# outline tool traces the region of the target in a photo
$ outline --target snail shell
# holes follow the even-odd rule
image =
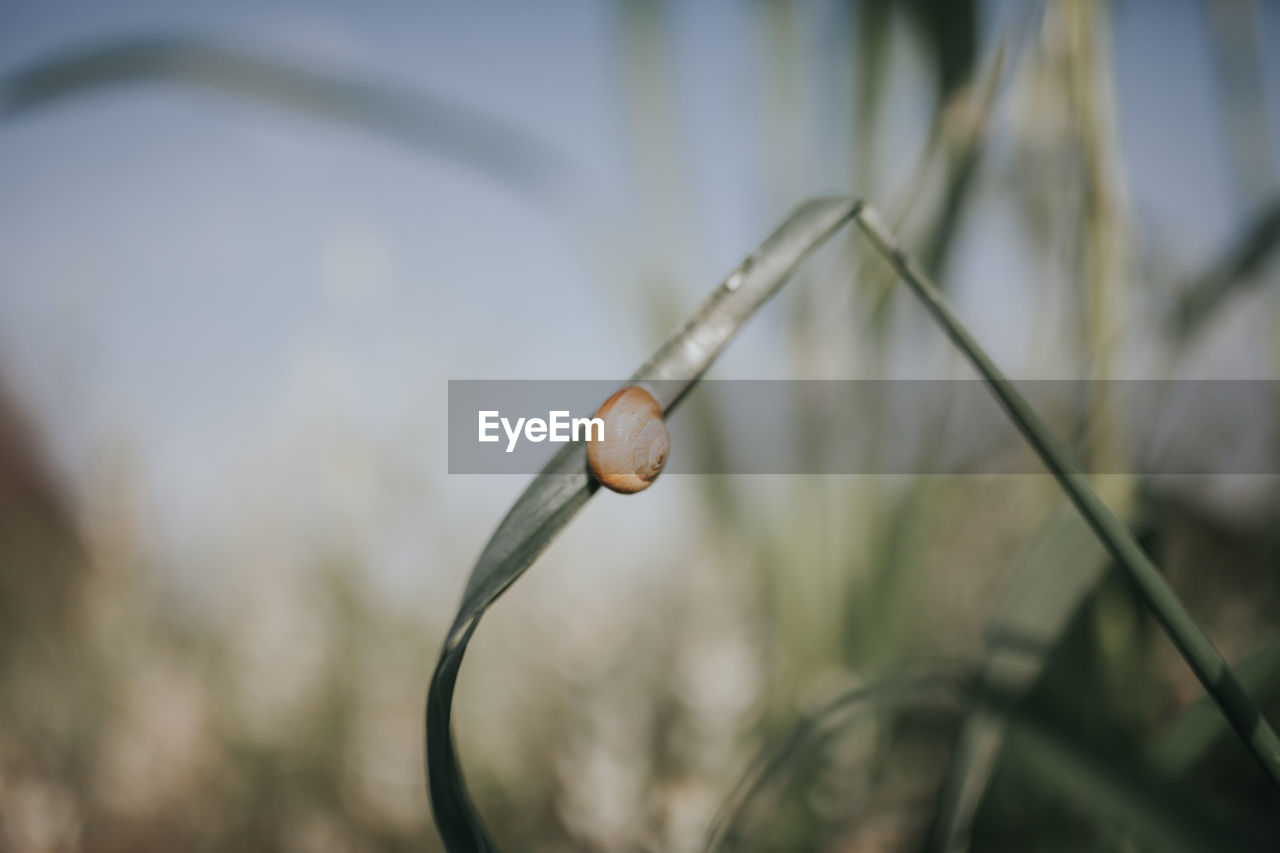
[[[661,471],[667,459],[669,448],[669,437],[663,421],[661,407],[651,394],[639,387],[629,386],[616,392],[603,403],[595,416],[604,421],[603,440],[589,441],[587,451],[590,470],[603,486],[617,492],[627,494],[638,492],[648,487]]]

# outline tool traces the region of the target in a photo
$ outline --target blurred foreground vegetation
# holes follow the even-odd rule
[[[960,477],[702,478],[687,487],[699,532],[681,565],[663,565],[594,597],[530,579],[488,619],[459,690],[457,739],[480,810],[504,850],[697,850],[711,840],[732,850],[1272,850],[1280,837],[1280,800],[1048,476]],[[451,600],[422,607],[373,595],[360,550],[323,541],[297,569],[268,549],[226,569],[229,593],[198,609],[140,543],[149,523],[132,494],[130,450],[104,454],[100,476],[75,493],[59,480],[33,419],[11,393],[0,400],[0,849],[17,851],[278,849],[293,851],[434,849],[421,768],[421,704]],[[1029,347],[1008,373],[1089,378],[1190,373],[1207,335],[1241,304],[1251,320],[1239,337],[1275,341],[1276,148],[1258,117],[1262,46],[1249,38],[1257,3],[1204,2],[1241,222],[1207,269],[1179,269],[1128,206],[1106,3],[1072,0],[996,14],[975,3],[869,0],[847,9],[854,151],[844,166],[859,194],[878,200],[944,286],[964,242],[997,202],[1013,210],[1041,281],[1025,282]],[[1270,720],[1280,722],[1280,507],[1273,477],[1169,478],[1118,458],[1102,403],[1085,424],[1093,454],[1099,489],[1128,520]],[[83,90],[159,77],[237,92],[394,136],[430,156],[455,157],[536,198],[555,157],[529,145],[473,145],[507,129],[402,89],[358,86],[281,61],[143,39],[86,64],[59,57],[18,79],[23,111]],[[890,272],[852,239],[808,265],[789,289],[785,332],[797,375],[900,376],[900,362],[946,346],[893,286]],[[618,64],[657,244],[687,252],[688,190],[669,144],[680,125],[666,66],[669,7],[628,1],[619,13]],[[800,37],[808,6],[771,2],[758,8],[769,147],[780,167],[762,178],[773,211],[795,200],[790,168],[798,95],[816,84]],[[930,102],[930,136],[903,184],[884,177],[882,121],[900,87],[891,54],[905,44],[929,70],[915,78]],[[662,272],[638,271],[625,292],[656,341],[681,312]],[[714,455],[725,425],[694,397],[688,406]],[[806,423],[806,453],[839,446],[839,425]],[[544,563],[593,561],[582,542],[551,551]],[[861,427],[889,434],[896,426],[868,411]],[[423,570],[463,578],[466,565],[431,565]],[[464,133],[435,132],[436,122],[462,124]]]

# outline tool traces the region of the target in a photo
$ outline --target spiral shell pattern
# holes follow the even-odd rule
[[[665,465],[669,451],[669,436],[663,421],[661,407],[648,391],[635,386],[628,386],[618,391],[602,404],[595,416],[604,422],[603,440],[588,442],[588,462],[593,475],[606,487],[617,492],[627,494],[638,492],[648,487],[657,477]]]

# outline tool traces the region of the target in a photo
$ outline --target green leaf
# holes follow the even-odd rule
[[[965,673],[953,666],[901,665],[842,693],[801,717],[781,743],[765,745],[752,761],[747,771],[720,809],[708,833],[706,851],[744,849],[746,840],[755,834],[749,823],[752,809],[769,788],[784,789],[791,783],[799,765],[841,734],[879,710],[925,705],[952,707],[964,696],[967,679]]]
[[[885,674],[846,691],[804,716],[784,740],[761,751],[719,813],[708,836],[707,851],[756,849],[764,845],[763,836],[779,817],[773,811],[754,825],[751,811],[762,801],[791,793],[803,768],[814,763],[815,755],[876,711],[887,709],[900,714],[923,711],[942,715],[980,712],[985,718],[998,721],[1010,744],[1002,767],[1011,772],[1012,790],[1022,792],[1029,783],[1052,794],[1054,806],[1065,806],[1104,834],[1118,834],[1125,842],[1136,842],[1140,850],[1191,852],[1255,849],[1256,844],[1201,806],[1184,787],[1161,776],[1136,755],[1121,754],[1086,735],[1082,730],[1044,707],[1026,707],[1022,700],[1025,688],[1016,678],[1010,685],[969,673],[954,665],[899,663]],[[1023,837],[1017,849],[1033,849]]]
[[[1205,809],[1185,788],[1161,775],[1136,754],[1119,751],[1094,739],[1049,708],[1020,706],[1018,692],[1009,694],[999,684],[978,682],[973,692],[975,702],[1006,718],[1009,731],[1004,765],[1010,772],[1007,788],[1018,792],[1018,804],[1009,807],[1023,809],[1028,783],[1053,794],[1056,807],[1064,807],[1101,828],[1110,828],[1119,849],[1182,852],[1260,850],[1257,838],[1252,840]]]
[[[1245,228],[1240,236],[1202,273],[1186,285],[1169,319],[1170,331],[1175,338],[1185,340],[1196,334],[1234,294],[1252,284],[1261,284],[1264,279],[1255,277],[1265,266],[1280,246],[1280,198],[1270,202]]]
[[[521,127],[428,93],[315,70],[243,49],[189,38],[151,37],[98,45],[66,52],[0,77],[0,119],[10,119],[74,96],[108,88],[151,81],[177,82],[249,98],[317,117],[363,127],[429,153],[450,159],[527,194],[540,195],[565,181],[571,171],[568,157]]]
[[[1280,739],[1244,690],[1221,655],[1196,624],[1162,574],[1125,525],[1107,507],[1084,474],[1015,386],[1009,381],[954,314],[939,291],[914,260],[905,254],[874,209],[863,204],[855,217],[861,229],[927,309],[945,333],[982,376],[1009,417],[1038,455],[1119,567],[1123,569],[1139,595],[1273,784],[1280,790]]]
[[[1010,700],[1022,699],[1042,674],[1049,654],[1109,565],[1106,552],[1079,515],[1065,506],[1048,517],[1018,559],[1019,565],[1002,602],[988,624],[985,655],[979,671],[983,680],[1000,684]],[[967,850],[970,830],[1004,748],[1008,727],[1004,714],[993,713],[986,705],[975,703],[966,715],[940,803],[931,843],[933,849],[948,851]]]
[[[1154,763],[1176,776],[1186,773],[1211,752],[1229,733],[1224,720],[1209,697],[1204,697],[1185,710],[1173,725],[1152,740],[1147,749]],[[1262,702],[1280,696],[1280,638],[1274,638],[1239,663],[1235,669],[1242,684]]]
[[[426,720],[426,759],[433,809],[441,836],[452,853],[495,849],[468,794],[451,736],[451,705],[458,672],[468,642],[485,610],[525,571],[599,488],[587,471],[585,443],[567,444],[525,490],[491,537],[473,569],[429,687]],[[780,289],[800,261],[857,212],[857,202],[840,198],[811,201],[803,205],[713,291],[693,315],[633,376],[628,383],[648,388],[669,415],[754,312]]]
[[[1009,416],[1048,467],[1098,541],[1128,576],[1145,602],[1271,780],[1280,786],[1280,743],[1224,661],[1198,627],[1126,526],[1113,514],[1018,390],[1009,382],[954,315],[935,286],[897,244],[874,210],[856,200],[835,198],[803,204],[755,253],[748,257],[635,375],[630,382],[648,388],[668,414],[685,396],[740,327],[781,286],[803,257],[852,217],[921,301],[956,345],[977,368]],[[596,487],[586,472],[584,446],[573,443],[558,453],[517,502],[497,530],[473,571],[429,688],[426,725],[427,763],[432,801],[438,827],[450,851],[486,851],[495,849],[466,791],[451,734],[451,701],[462,656],[484,610],[519,577],[593,494]]]

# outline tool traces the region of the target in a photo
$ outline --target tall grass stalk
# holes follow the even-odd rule
[[[1129,531],[1098,496],[1088,480],[1024,398],[959,322],[927,275],[906,255],[871,206],[860,205],[855,218],[860,228],[924,304],[948,336],[987,381],[1004,409],[1043,461],[1094,532],[1134,584],[1141,597],[1272,782],[1280,789],[1280,740],[1248,696],[1221,655],[1195,623],[1166,580]]]

